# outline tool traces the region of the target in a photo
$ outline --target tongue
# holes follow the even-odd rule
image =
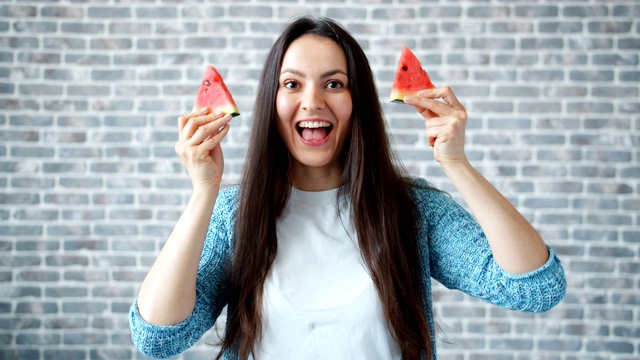
[[[326,128],[314,128],[316,129],[309,128],[305,128],[302,132],[302,136],[305,140],[310,141],[319,141],[323,139],[327,136],[327,133]]]

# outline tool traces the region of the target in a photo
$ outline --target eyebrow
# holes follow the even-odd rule
[[[342,74],[346,76],[348,76],[345,72],[339,69],[334,69],[336,70],[331,70],[324,73],[319,77],[324,78],[332,76],[336,74]],[[281,75],[285,73],[290,73],[296,75],[296,76],[305,77],[305,74],[297,70],[289,68],[288,68],[281,71]]]

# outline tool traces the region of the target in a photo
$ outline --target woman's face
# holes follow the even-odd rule
[[[352,101],[348,81],[346,57],[341,48],[333,40],[315,35],[303,35],[290,44],[284,56],[279,77],[279,85],[276,98],[276,105],[278,130],[292,157],[291,162],[294,177],[301,172],[309,174],[309,170],[318,175],[318,170],[340,175],[342,170],[341,151],[350,135],[351,125]]]

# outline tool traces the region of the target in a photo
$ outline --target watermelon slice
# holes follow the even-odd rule
[[[415,55],[411,52],[409,48],[405,46],[402,51],[398,64],[392,88],[390,99],[391,102],[399,102],[404,103],[404,97],[410,95],[415,96],[418,90],[435,88],[435,85],[431,81],[426,71],[422,68],[421,64]]]
[[[221,76],[215,67],[211,66],[207,66],[203,75],[201,85],[195,101],[194,110],[197,111],[205,107],[210,109],[214,113],[219,111],[234,116],[240,115],[239,111],[236,106],[231,94],[227,88]]]

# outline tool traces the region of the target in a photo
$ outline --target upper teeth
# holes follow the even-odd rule
[[[327,122],[321,121],[303,121],[299,123],[299,126],[305,128],[314,128],[327,127],[331,126],[331,124]]]

